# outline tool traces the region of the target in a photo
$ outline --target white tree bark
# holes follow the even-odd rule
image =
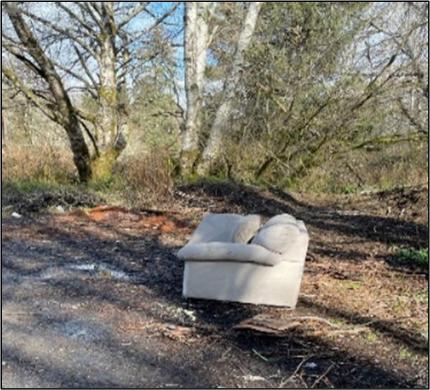
[[[255,29],[262,2],[252,2],[249,6],[243,26],[238,40],[231,70],[228,75],[225,83],[222,102],[217,111],[214,122],[213,122],[208,140],[202,156],[202,160],[196,171],[200,174],[206,174],[211,164],[219,154],[221,146],[223,132],[230,117],[231,111],[231,104],[235,94],[236,87],[240,78],[242,70],[242,66],[244,61],[244,53],[248,47]]]
[[[183,173],[188,174],[192,168],[192,165],[199,150],[200,113],[202,105],[202,94],[204,77],[204,73],[206,66],[206,54],[210,39],[208,23],[210,18],[214,12],[217,4],[216,2],[187,2],[185,6],[185,61],[186,65],[185,82],[185,86],[187,105],[185,124],[182,140],[182,146],[181,165]]]

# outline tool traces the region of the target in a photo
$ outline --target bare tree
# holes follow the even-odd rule
[[[73,154],[75,164],[77,168],[80,180],[84,182],[88,181],[91,176],[90,155],[82,132],[77,114],[72,104],[69,96],[59,75],[56,70],[52,61],[44,52],[39,42],[25,21],[19,9],[15,3],[9,2],[4,2],[3,6],[7,13],[18,38],[19,38],[19,44],[8,46],[11,53],[18,59],[27,65],[28,69],[45,81],[50,95],[49,97],[35,89],[27,86],[19,79],[15,71],[11,67],[3,66],[2,72],[16,88],[22,91],[28,99],[39,108],[52,120],[60,124],[66,130],[70,143]],[[19,45],[22,50],[18,50]]]
[[[150,2],[57,2],[44,9],[23,5],[14,7],[21,17],[31,20],[35,36],[39,36],[39,47],[46,57],[50,56],[50,62],[59,79],[64,81],[63,89],[70,93],[75,91],[84,92],[97,102],[98,109],[94,112],[90,112],[75,105],[74,112],[85,131],[93,147],[92,174],[94,179],[103,179],[109,177],[113,164],[127,144],[127,83],[132,83],[138,78],[144,64],[154,59],[164,49],[160,47],[156,50],[145,50],[150,40],[150,34],[158,28],[179,7],[177,2],[161,13],[153,14]],[[6,31],[2,32],[6,50],[27,67],[31,67],[27,57],[19,51],[24,48],[24,54],[31,49],[26,42],[8,35]],[[16,77],[15,87],[26,88],[25,84]],[[46,105],[37,104],[45,112],[50,111]]]
[[[236,49],[231,67],[226,79],[221,103],[217,110],[216,115],[209,134],[209,138],[203,152],[202,159],[197,170],[201,174],[207,173],[212,162],[218,157],[222,141],[223,132],[226,131],[227,125],[231,114],[232,102],[235,96],[235,91],[242,72],[242,67],[244,63],[244,54],[249,45],[256,26],[258,16],[263,2],[252,2],[249,6],[247,12],[237,43]]]
[[[216,3],[201,2],[203,3],[191,2],[186,4],[185,27],[185,52],[187,109],[185,129],[183,136],[181,163],[183,173],[189,173],[197,168],[198,173],[203,174],[207,172],[210,164],[218,155],[223,132],[229,119],[231,110],[231,100],[234,96],[236,86],[241,74],[244,57],[244,53],[249,45],[254,31],[261,6],[261,2],[254,2],[250,3],[237,41],[235,51],[231,60],[231,65],[224,82],[224,89],[222,99],[217,111],[216,116],[210,131],[206,146],[203,148],[201,144],[201,124],[199,116],[202,108],[203,92],[203,78],[207,63],[206,58],[208,49],[214,36],[219,28],[216,22]],[[199,156],[203,152],[201,162]],[[211,20],[215,20],[215,23],[210,24]],[[212,27],[210,32],[208,26]]]
[[[216,2],[187,2],[185,6],[185,30],[184,43],[185,69],[185,85],[187,104],[186,116],[184,130],[182,140],[181,163],[181,169],[183,174],[187,174],[191,171],[199,153],[199,135],[201,124],[200,118],[202,105],[202,98],[204,77],[204,73],[206,66],[206,54],[210,43],[210,39],[215,31],[209,32],[209,19],[213,17],[217,4]]]

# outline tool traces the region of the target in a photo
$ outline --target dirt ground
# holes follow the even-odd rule
[[[399,264],[392,256],[398,247],[428,248],[427,189],[411,189],[356,196],[318,197],[223,184],[195,184],[176,189],[173,201],[154,210],[129,210],[119,207],[100,207],[53,213],[22,213],[22,218],[6,217],[2,220],[2,387],[96,387],[100,388],[131,387],[191,387],[428,388],[428,270]],[[266,217],[286,212],[304,220],[310,234],[310,244],[297,310],[232,303],[183,299],[181,295],[183,264],[174,256],[207,211],[217,212],[258,213]],[[280,333],[279,324],[294,324]]]

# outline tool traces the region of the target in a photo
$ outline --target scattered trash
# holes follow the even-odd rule
[[[185,341],[185,340],[189,341],[190,336],[193,332],[194,329],[189,327],[179,326],[178,325],[166,324],[162,330],[162,334],[167,337],[174,340],[181,341]]]
[[[319,366],[315,363],[313,362],[309,362],[304,365],[305,368],[314,369],[318,367]]]
[[[165,310],[172,316],[176,319],[182,320],[183,321],[188,320],[194,323],[197,319],[197,317],[194,310],[184,309],[184,308],[172,305],[167,305],[159,303],[156,304]]]
[[[12,212],[11,215],[12,217],[17,218],[22,218],[22,215],[16,212]]]
[[[59,213],[64,213],[65,211],[65,209],[60,205],[59,205],[54,209]]]
[[[6,362],[4,361],[2,361],[2,366],[6,366]]]
[[[193,321],[193,322],[197,320],[197,318],[194,311],[185,309],[183,309],[183,313],[192,321]]]
[[[97,272],[98,276],[102,277],[125,280],[129,280],[131,278],[125,272],[113,269],[109,266],[102,263],[98,264],[92,263],[85,263],[83,264],[74,264],[68,265],[69,270],[70,269],[82,271],[90,271]]]
[[[245,381],[267,381],[267,379],[261,376],[250,375],[246,375],[242,377]]]

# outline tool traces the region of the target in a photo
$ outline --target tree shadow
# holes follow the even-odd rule
[[[276,189],[272,189],[264,191],[256,187],[245,186],[233,183],[213,183],[205,181],[181,187],[181,191],[200,195],[204,204],[206,197],[222,200],[224,204],[212,210],[223,213],[224,209],[237,210],[243,213],[256,213],[269,217],[283,213],[290,213],[303,220],[311,233],[314,228],[327,232],[344,235],[355,238],[359,237],[371,242],[378,242],[390,245],[407,246],[414,248],[428,248],[428,225],[421,224],[394,218],[363,214],[357,215],[345,215],[340,211],[327,207],[316,206],[299,200],[287,193]]]
[[[3,267],[13,276],[8,289],[3,297],[18,304],[25,302],[32,303],[34,297],[14,294],[29,277],[37,278],[49,267],[62,267],[71,263],[102,263],[124,272],[131,277],[127,280],[99,280],[90,272],[85,277],[55,278],[47,279],[43,282],[56,291],[59,299],[81,301],[94,300],[102,304],[109,303],[123,310],[134,311],[142,310],[142,299],[149,305],[157,301],[163,304],[193,310],[197,318],[197,324],[211,327],[220,337],[220,348],[226,349],[230,344],[243,351],[250,357],[247,362],[254,365],[255,370],[279,369],[285,377],[293,372],[300,360],[285,358],[275,363],[262,360],[252,351],[256,349],[274,354],[279,345],[278,341],[254,335],[245,335],[229,330],[240,321],[265,311],[267,307],[235,303],[197,300],[185,300],[181,297],[183,269],[183,263],[174,255],[178,247],[164,245],[158,234],[151,234],[144,237],[136,237],[107,224],[92,222],[100,229],[113,233],[111,238],[102,237],[87,229],[85,238],[78,238],[62,225],[51,227],[35,219],[29,222],[51,241],[32,244],[35,249],[29,251],[28,242],[15,240],[8,253]],[[335,386],[360,387],[401,387],[414,385],[412,380],[394,372],[377,366],[374,362],[357,359],[346,351],[339,351],[328,358],[336,362],[337,367],[329,377]],[[217,384],[216,372],[211,376],[201,371],[201,366],[195,362],[184,362],[184,368],[177,371],[177,364],[166,360],[156,360],[157,367],[161,364],[171,367],[172,377],[182,377],[184,386],[204,385],[209,386]],[[317,349],[327,348],[323,341],[303,338],[287,340],[286,348],[303,347],[307,355]],[[108,349],[145,364],[152,358],[145,355],[137,355],[115,341],[115,335],[111,335],[112,341]],[[195,322],[185,316],[172,318],[170,313],[161,312],[148,314],[161,320],[189,326],[196,326]],[[107,381],[86,381],[78,383],[85,387],[114,387],[121,384]],[[5,350],[20,366],[27,358],[11,347]],[[41,367],[53,378],[62,377],[61,367]],[[134,286],[147,288],[152,294],[137,296],[130,289]],[[416,340],[403,337],[397,341],[408,345]],[[391,335],[395,331],[386,325],[381,331]],[[320,370],[326,369],[327,358],[321,358]],[[356,316],[357,323],[367,322],[367,318]],[[29,261],[37,264],[32,271],[27,268]],[[347,374],[352,368],[356,370],[353,378]],[[354,313],[343,313],[350,320]],[[313,305],[318,311],[327,309]],[[45,317],[46,326],[52,326]],[[333,313],[342,317],[342,313]]]

